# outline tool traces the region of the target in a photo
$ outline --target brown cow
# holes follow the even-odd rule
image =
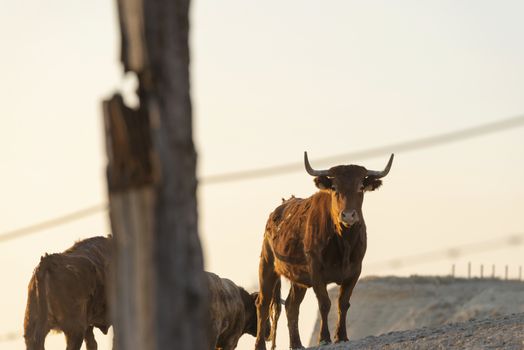
[[[207,272],[207,276],[210,294],[210,313],[211,325],[210,329],[211,349],[217,349],[230,350],[236,348],[239,339],[245,332],[253,336],[257,336],[257,329],[256,300],[258,296],[258,292],[250,294],[229,279],[221,278],[215,274]],[[269,321],[266,321],[266,330],[269,330]],[[264,336],[268,336],[267,331]]]
[[[393,153],[384,171],[371,171],[356,165],[344,165],[332,167],[328,170],[315,170],[310,166],[306,152],[304,158],[306,170],[310,175],[315,176],[314,181],[320,191],[305,199],[293,197],[285,201],[271,213],[266,225],[260,261],[259,273],[260,293],[257,305],[258,313],[258,331],[255,349],[265,349],[265,340],[260,336],[265,330],[265,321],[269,315],[269,307],[275,292],[279,294],[280,276],[286,277],[291,283],[290,293],[285,303],[290,340],[291,349],[303,348],[298,331],[299,306],[303,299],[307,288],[313,287],[319,306],[321,321],[319,344],[331,343],[327,320],[328,313],[331,305],[326,288],[327,283],[336,283],[340,285],[339,303],[339,318],[335,338],[336,342],[347,341],[346,318],[350,297],[360,275],[362,262],[367,246],[366,227],[362,213],[362,207],[364,192],[377,189],[383,183],[380,179],[388,174],[393,160]]]
[[[76,243],[63,253],[46,255],[42,257],[31,278],[28,288],[28,297],[24,323],[24,336],[27,350],[43,350],[46,336],[51,329],[64,332],[67,343],[67,350],[79,350],[84,339],[88,350],[97,350],[97,345],[93,333],[93,327],[98,327],[105,335],[110,325],[107,315],[106,290],[106,274],[108,266],[110,253],[110,238],[100,237],[93,237]]]

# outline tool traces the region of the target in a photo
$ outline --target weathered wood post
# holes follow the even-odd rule
[[[103,103],[108,161],[107,173],[111,223],[114,240],[114,262],[110,276],[110,300],[114,325],[114,348],[118,350],[177,349],[207,349],[207,297],[201,247],[198,235],[196,195],[196,154],[192,138],[192,115],[189,88],[189,71],[188,22],[189,0],[117,0],[122,41],[122,60],[125,72],[136,72],[139,82],[139,108],[135,110],[124,105],[122,97],[118,94]]]

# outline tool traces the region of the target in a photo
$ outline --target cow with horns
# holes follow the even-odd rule
[[[327,319],[331,304],[326,287],[330,283],[340,284],[340,292],[338,300],[339,316],[335,337],[336,342],[347,341],[346,316],[350,303],[350,297],[360,275],[367,244],[366,227],[362,211],[364,192],[374,190],[382,185],[381,178],[387,175],[390,170],[393,160],[393,153],[383,171],[372,171],[357,165],[342,165],[333,167],[327,170],[314,170],[309,163],[307,153],[304,153],[305,169],[314,179],[315,185],[321,190],[306,199],[293,197],[285,201],[270,214],[265,231],[260,259],[259,272],[260,293],[257,304],[258,330],[255,348],[258,350],[265,349],[264,333],[272,300],[280,298],[280,276],[286,277],[292,284],[285,304],[291,349],[303,349],[298,329],[299,307],[308,288],[312,287],[317,298],[321,317],[319,344],[326,344],[331,342]],[[278,315],[271,315],[274,322],[278,319]]]

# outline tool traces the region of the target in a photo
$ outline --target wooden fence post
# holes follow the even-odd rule
[[[208,349],[207,321],[208,301],[200,242],[198,237],[196,191],[196,154],[192,138],[192,115],[189,88],[189,68],[188,23],[189,0],[117,0],[122,40],[122,61],[125,70],[138,74],[140,107],[136,110],[126,107],[119,93],[103,103],[108,161],[107,172],[111,223],[114,239],[114,257],[110,277],[110,301],[114,326],[114,349],[119,350],[178,349]]]

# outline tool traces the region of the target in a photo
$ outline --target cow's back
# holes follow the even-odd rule
[[[71,257],[78,257],[86,259],[96,267],[99,269],[103,269],[107,268],[110,259],[111,247],[110,238],[98,236],[76,242],[72,247],[63,252],[63,255]]]
[[[290,262],[299,263],[303,261],[304,257],[304,241],[305,227],[310,208],[310,199],[305,199],[294,197],[286,200],[271,213],[267,221],[265,234],[278,258]]]

